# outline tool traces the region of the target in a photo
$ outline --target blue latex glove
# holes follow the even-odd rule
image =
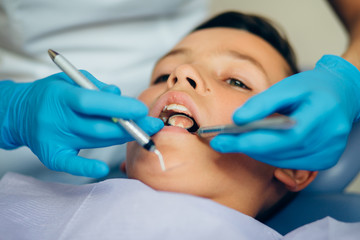
[[[134,140],[120,127],[111,121],[109,117],[114,117],[135,120],[144,131],[151,135],[161,129],[163,125],[162,121],[158,119],[147,117],[148,110],[146,106],[138,100],[120,95],[120,91],[117,87],[100,82],[87,72],[81,71],[102,91],[93,91],[80,88],[62,72],[31,83],[14,83],[10,81],[0,81],[0,148],[11,149],[24,145],[28,146],[48,168],[59,171],[64,171],[72,174],[97,178],[107,175],[109,168],[104,162],[97,160],[84,158],[77,155],[80,149],[104,147],[123,143]]]
[[[313,70],[304,72],[291,76],[276,84],[267,90],[251,98],[240,108],[236,110],[233,116],[233,121],[239,125],[267,117],[273,113],[281,113],[289,116],[297,122],[296,126],[291,130],[281,131],[260,130],[237,135],[220,135],[214,138],[210,144],[216,150],[222,152],[240,152],[260,161],[279,167],[286,168],[312,170],[322,170],[335,165],[345,148],[348,135],[354,121],[358,120],[360,108],[360,72],[351,64],[338,56],[326,55],[319,60]]]

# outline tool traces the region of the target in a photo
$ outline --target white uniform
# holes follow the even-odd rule
[[[0,80],[8,79],[20,82],[29,82],[51,75],[60,71],[49,58],[47,51],[50,48],[63,54],[80,69],[86,69],[101,81],[119,86],[123,95],[135,96],[145,89],[148,83],[154,62],[167,51],[183,36],[207,16],[207,0],[173,0],[169,1],[157,0],[94,0],[90,1],[82,0],[66,0],[62,1],[52,0],[0,0]],[[0,176],[9,170],[33,175],[39,178],[46,179],[50,171],[43,167],[39,160],[26,148],[10,151],[0,150]],[[124,146],[115,146],[107,149],[87,150],[81,152],[82,156],[100,159],[116,166],[124,157]],[[66,182],[65,175],[51,172],[51,179]],[[79,181],[79,178],[72,178],[72,180]]]

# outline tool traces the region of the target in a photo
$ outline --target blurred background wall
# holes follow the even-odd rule
[[[330,54],[341,55],[347,44],[347,35],[343,27],[330,7],[326,0],[211,0],[211,13],[213,14],[228,10],[234,10],[262,15],[272,20],[279,25],[283,29],[294,48],[296,53],[299,65],[301,69],[308,69],[312,68],[318,59],[324,54]]]

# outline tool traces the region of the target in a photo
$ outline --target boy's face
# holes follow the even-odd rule
[[[162,172],[156,155],[144,150],[135,143],[129,143],[126,164],[126,170],[129,177],[137,179],[154,188],[160,190],[187,193],[208,198],[251,215],[251,210],[242,209],[244,204],[253,204],[256,196],[260,196],[270,190],[269,182],[273,181],[273,172],[275,168],[252,159],[242,154],[221,154],[213,150],[209,145],[209,139],[202,139],[186,130],[180,126],[190,126],[193,119],[199,127],[232,123],[232,113],[252,96],[263,91],[275,83],[286,77],[290,71],[288,65],[279,53],[269,44],[259,37],[244,31],[227,28],[212,28],[194,32],[186,37],[174,47],[172,51],[159,60],[154,69],[150,87],[142,93],[138,98],[150,107],[150,116],[164,118],[167,122],[162,130],[152,137],[154,141],[164,158],[167,171]],[[192,118],[181,115],[184,113]],[[170,106],[166,111],[165,106]]]

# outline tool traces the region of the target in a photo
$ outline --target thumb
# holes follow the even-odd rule
[[[87,71],[85,70],[80,70],[81,73],[87,78],[96,86],[102,91],[116,94],[117,95],[121,95],[121,91],[120,90],[117,86],[113,85],[109,85],[105,83],[100,81]]]
[[[164,125],[163,121],[157,118],[155,118],[147,116],[147,117],[136,120],[136,122],[139,126],[142,129],[148,134],[151,136],[161,130],[164,126]]]
[[[121,95],[121,91],[120,90],[117,86],[113,85],[106,85],[104,86],[99,90],[106,92],[111,93],[118,95]]]
[[[107,164],[101,161],[92,159],[88,159],[77,155],[77,151],[63,151],[58,153],[54,158],[51,166],[53,170],[62,171],[75,175],[89,177],[94,178],[98,178],[106,176],[109,172],[109,168]]]
[[[280,82],[268,89],[252,97],[233,113],[233,120],[237,125],[241,125],[257,120],[262,119],[274,113],[281,113],[286,115],[294,111],[299,104],[301,98],[302,99],[304,94],[300,92],[292,91],[287,85]]]

